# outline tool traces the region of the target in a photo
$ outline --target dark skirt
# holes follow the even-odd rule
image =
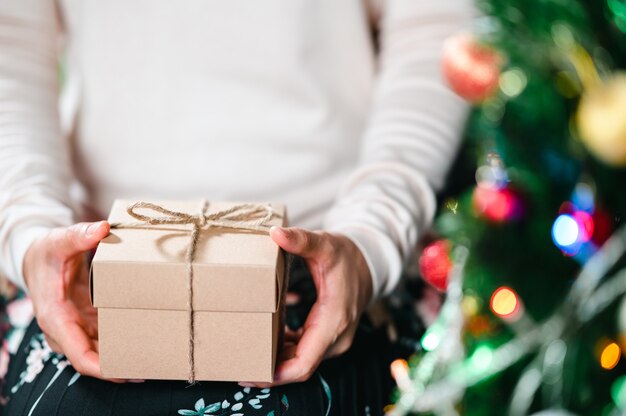
[[[389,364],[398,354],[388,340],[384,330],[372,328],[367,319],[363,319],[356,334],[352,348],[340,357],[324,361],[316,373],[306,382],[266,389],[243,388],[235,383],[215,382],[201,382],[191,386],[181,381],[148,381],[141,383],[117,384],[79,375],[64,357],[50,351],[36,322],[31,323],[16,355],[11,358],[2,396],[6,399],[6,406],[0,412],[1,416],[54,416],[116,416],[213,415],[217,416],[252,415],[274,416],[283,415],[382,415],[384,406],[390,402],[393,383],[389,373]],[[294,273],[290,287],[300,293],[303,300],[297,306],[288,308],[288,323],[292,329],[302,324],[314,299],[311,282],[304,273]]]

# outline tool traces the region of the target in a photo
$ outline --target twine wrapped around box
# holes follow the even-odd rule
[[[207,201],[203,201],[201,213],[195,215],[187,213],[169,210],[157,204],[140,201],[128,206],[127,211],[129,215],[138,220],[137,222],[123,223],[111,223],[111,228],[149,228],[154,225],[192,225],[189,244],[187,248],[185,259],[188,278],[187,283],[187,304],[189,331],[188,344],[189,384],[195,383],[195,366],[194,361],[195,329],[193,303],[193,261],[201,230],[213,227],[229,230],[237,230],[258,232],[268,234],[270,227],[267,223],[274,217],[282,217],[268,204],[239,204],[218,212],[207,214],[207,210],[209,205]],[[138,209],[150,210],[163,215],[161,216],[151,216],[138,213]]]

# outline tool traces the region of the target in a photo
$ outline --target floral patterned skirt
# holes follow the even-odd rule
[[[181,381],[148,381],[141,383],[117,384],[79,375],[72,367],[65,357],[51,351],[35,321],[28,326],[20,346],[11,358],[2,393],[4,404],[0,410],[0,416],[80,416],[129,416],[200,415],[229,416],[258,415],[267,416],[290,415],[382,415],[384,406],[390,402],[393,382],[389,374],[389,364],[395,356],[394,349],[388,341],[384,330],[375,330],[364,321],[357,332],[353,346],[348,352],[340,357],[325,361],[314,375],[306,382],[267,389],[243,388],[234,383],[216,382],[201,382],[191,386]],[[293,328],[302,323],[314,298],[303,296],[304,304],[288,308],[288,322]],[[310,283],[305,278],[291,282],[305,287],[304,293],[310,293]]]

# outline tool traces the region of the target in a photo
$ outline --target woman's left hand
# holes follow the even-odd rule
[[[273,383],[239,383],[243,386],[267,387],[305,381],[311,377],[323,359],[339,355],[348,350],[351,345],[360,318],[372,296],[372,283],[368,266],[361,252],[351,240],[343,235],[325,232],[315,232],[293,227],[289,228],[273,227],[270,232],[271,238],[285,251],[304,258],[317,290],[317,299],[310,312],[303,327],[301,336],[296,344],[286,345],[281,354],[275,374]]]

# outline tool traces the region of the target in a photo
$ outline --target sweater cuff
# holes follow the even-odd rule
[[[36,225],[29,225],[14,229],[12,232],[12,237],[9,243],[11,267],[7,271],[9,281],[10,280],[26,293],[27,291],[23,271],[23,264],[26,253],[34,241],[48,234],[53,227]]]
[[[374,228],[358,224],[341,224],[326,230],[341,234],[347,237],[355,244],[362,254],[368,266],[372,281],[372,302],[381,295],[388,294],[393,290],[400,278],[402,270],[402,260],[397,248],[393,241],[384,233]]]

